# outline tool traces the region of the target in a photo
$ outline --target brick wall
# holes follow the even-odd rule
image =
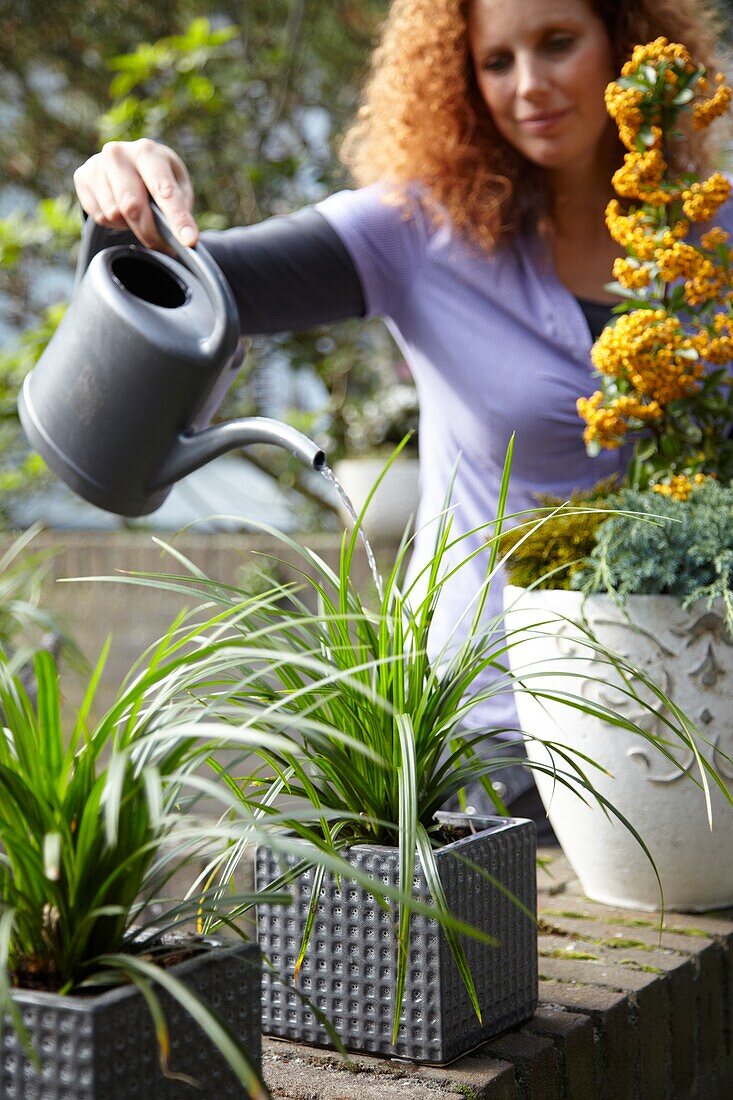
[[[540,853],[550,862],[539,874],[539,1009],[528,1023],[505,1033],[450,1066],[437,1069],[352,1054],[350,1069],[333,1053],[265,1039],[263,1048],[265,1075],[274,1097],[296,1100],[420,1100],[514,1100],[730,1100],[733,1095],[733,1052],[730,1045],[733,1005],[733,911],[712,915],[668,913],[661,937],[658,915],[605,907],[585,900],[565,859],[555,848]]]
[[[98,697],[98,711],[110,705],[121,680],[147,646],[159,639],[186,602],[184,597],[148,587],[90,580],[68,583],[68,578],[113,577],[121,572],[181,572],[185,571],[145,533],[51,532],[41,532],[29,546],[29,552],[51,549],[55,554],[42,593],[43,606],[58,613],[90,662],[94,663],[108,635],[113,637],[105,675]],[[257,535],[189,534],[163,537],[213,579],[240,584],[243,570],[262,560],[262,555],[274,555],[285,562],[278,567],[283,580],[296,578],[296,573],[286,564],[298,561],[297,555],[272,539]],[[340,536],[311,534],[307,536],[308,546],[333,565],[337,562]],[[63,680],[66,696],[71,706],[81,701],[82,680],[70,670]],[[354,561],[354,579],[365,584],[370,573],[360,545]],[[375,553],[384,564],[394,561],[395,546],[375,544]]]

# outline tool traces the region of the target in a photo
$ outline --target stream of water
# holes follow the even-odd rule
[[[336,476],[328,465],[324,465],[320,471],[328,482],[334,487],[342,504],[356,526],[358,522],[358,515],[351,500]],[[383,582],[377,566],[375,555],[363,528],[363,524],[358,524],[358,532],[365,550],[366,556],[381,604],[384,596]]]

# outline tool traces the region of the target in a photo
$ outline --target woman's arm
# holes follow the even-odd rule
[[[238,309],[242,334],[267,334],[308,329],[316,325],[365,315],[365,305],[361,282],[351,259],[339,236],[322,215],[309,207],[291,215],[275,217],[253,226],[203,233],[202,241],[221,268],[232,289]]]

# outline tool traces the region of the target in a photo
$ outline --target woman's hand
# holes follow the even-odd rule
[[[82,207],[98,224],[110,229],[130,229],[143,244],[150,248],[170,251],[158,234],[149,201],[154,200],[169,223],[175,236],[185,245],[194,245],[198,238],[198,229],[192,214],[193,204],[193,189],[187,169],[178,155],[168,147],[147,138],[131,142],[110,142],[78,168],[74,175],[74,183]]]

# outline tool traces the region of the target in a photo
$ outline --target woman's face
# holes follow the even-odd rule
[[[588,166],[601,156],[613,127],[605,108],[603,90],[615,75],[611,43],[602,20],[594,13],[589,0],[473,0],[469,21],[469,43],[479,89],[500,134],[528,160],[549,170]]]

